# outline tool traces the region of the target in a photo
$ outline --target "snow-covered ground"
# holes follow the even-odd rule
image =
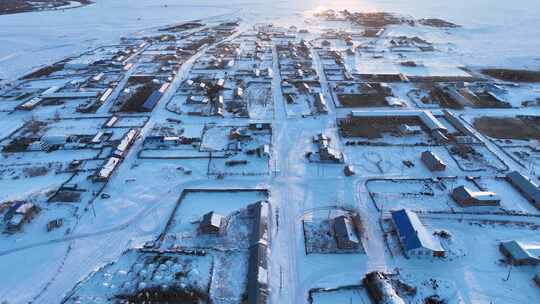
[[[323,30],[336,26],[350,31],[348,23],[314,19],[312,12],[333,8],[355,11],[389,11],[419,19],[437,17],[460,24],[461,28],[391,25],[374,44],[374,53],[359,51],[344,63],[354,73],[398,73],[414,76],[469,77],[463,66],[539,67],[540,3],[532,0],[511,2],[402,0],[322,1],[267,1],[97,0],[94,5],[64,10],[0,16],[0,79],[14,79],[39,66],[104,45],[117,45],[122,37],[158,36],[160,27],[197,19],[204,24],[202,32],[188,30],[189,35],[169,44],[166,35],[152,41],[149,50],[143,40],[123,41],[131,56],[110,64],[119,80],[105,86],[115,92],[93,113],[79,113],[71,101],[38,106],[30,112],[15,108],[27,97],[8,96],[0,102],[0,144],[20,149],[19,138],[31,141],[32,151],[3,152],[0,161],[0,201],[10,208],[22,201],[34,202],[42,208],[19,232],[0,236],[0,303],[59,303],[71,294],[105,297],[132,290],[124,280],[133,265],[141,282],[171,283],[173,272],[185,278],[177,282],[208,288],[216,303],[239,303],[245,291],[247,268],[234,265],[235,260],[246,264],[250,217],[244,214],[247,205],[267,198],[271,205],[269,269],[270,303],[306,304],[311,289],[337,289],[312,293],[314,303],[344,303],[369,301],[361,279],[370,271],[398,272],[401,280],[418,288],[417,294],[406,299],[414,304],[435,293],[452,303],[534,303],[540,296],[540,289],[532,282],[535,266],[508,267],[498,249],[499,242],[510,239],[538,243],[539,211],[502,178],[507,171],[516,170],[537,179],[538,141],[492,139],[474,127],[474,119],[483,116],[540,115],[537,105],[521,106],[521,101],[540,97],[537,84],[506,85],[504,97],[510,99],[511,109],[466,107],[455,111],[457,123],[442,117],[441,104],[430,104],[434,114],[453,136],[471,140],[476,153],[460,156],[448,142],[438,140],[425,123],[417,134],[403,135],[395,130],[382,132],[381,138],[344,137],[337,121],[349,116],[352,108],[336,107],[331,101],[331,87],[337,82],[324,73],[332,60],[321,59],[321,51],[311,46],[303,59],[279,58],[277,43],[292,43],[287,47],[297,50],[302,36],[313,40],[318,47]],[[306,254],[302,221],[315,215],[326,220],[340,213],[335,210],[351,210],[359,214],[361,250],[327,254]],[[449,255],[444,259],[405,257],[388,218],[389,211],[403,207],[416,211],[429,231],[445,229],[452,237],[443,244]],[[153,74],[144,64],[164,67],[163,76],[149,75],[167,84],[152,112],[114,114],[109,111],[131,76],[142,72]],[[248,115],[237,115],[226,108],[222,115],[186,113],[187,94],[180,93],[185,82],[199,77],[211,83],[224,76],[225,104],[246,102]],[[227,72],[202,68],[216,53],[217,41],[208,42],[189,53],[176,47],[216,25],[241,18],[232,32],[217,39],[232,48],[239,43],[243,56]],[[195,260],[184,256],[162,266],[148,262],[148,268],[161,267],[157,276],[147,276],[139,259],[157,255],[135,249],[146,245],[153,248],[205,248],[211,253]],[[456,205],[449,193],[457,184],[497,192],[502,199],[499,207],[466,208]],[[70,85],[97,76],[90,68],[77,76],[44,77],[22,84],[21,90],[37,97],[50,87]],[[283,71],[283,65],[306,63],[310,74],[299,80],[314,83],[309,95],[289,86],[298,102],[289,104],[284,95],[285,83],[295,71]],[[197,226],[204,214],[213,210],[232,222],[225,239],[198,236]],[[436,51],[401,54],[388,50],[388,41],[401,35],[418,35],[434,44]],[[320,152],[313,138],[319,134],[329,137],[329,147],[344,153],[344,163],[326,163],[307,159],[306,152]],[[424,89],[409,82],[392,84],[393,94],[407,101],[391,113],[418,110],[418,102],[409,99],[411,89]],[[437,154],[446,165],[445,171],[431,172],[419,157],[427,149]],[[158,62],[146,63],[172,46],[172,51],[185,54],[165,61],[178,61],[172,72]],[[97,180],[94,172],[110,159],[118,160],[118,167],[106,182]],[[114,159],[118,143],[132,130],[138,130],[130,149]],[[272,67],[274,74],[250,85],[253,69]],[[283,37],[265,40],[257,36],[254,27],[284,33]],[[61,190],[80,194],[79,202],[53,201]],[[326,113],[315,113],[315,92],[328,99]],[[404,67],[396,62],[407,59],[422,61],[424,67]],[[311,31],[304,36],[282,27],[291,25]],[[245,97],[233,97],[233,89],[245,85]],[[331,45],[345,52],[346,45],[339,39],[332,39]],[[354,165],[355,176],[344,176],[344,165]],[[56,218],[65,218],[61,228],[47,228]],[[53,143],[66,140],[56,149],[41,145],[48,140]],[[264,59],[254,59],[256,40]],[[47,126],[33,130],[35,121],[45,121]],[[380,105],[373,112],[390,109]],[[2,231],[7,231],[2,217]]]
[[[440,17],[464,26],[464,30],[459,30],[457,35],[446,36],[462,54],[459,58],[462,64],[479,65],[497,65],[527,67],[531,68],[540,66],[540,59],[537,54],[540,43],[536,37],[540,36],[540,20],[537,13],[540,9],[540,2],[532,0],[522,0],[514,2],[481,0],[477,1],[454,0],[434,1],[425,0],[412,2],[405,0],[378,1],[374,0],[350,1],[309,0],[280,2],[256,1],[247,2],[235,0],[224,2],[205,0],[201,1],[169,0],[143,1],[133,0],[96,0],[94,4],[80,8],[63,11],[37,12],[0,16],[0,78],[9,79],[19,76],[37,66],[60,59],[84,49],[115,41],[121,36],[149,28],[184,21],[221,16],[236,16],[261,22],[280,20],[284,23],[294,23],[294,18],[303,15],[306,11],[324,8],[345,8],[355,11],[385,11],[413,15],[418,18]]]

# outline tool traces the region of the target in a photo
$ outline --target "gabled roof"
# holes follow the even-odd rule
[[[534,259],[540,261],[540,245],[534,245],[524,244],[518,241],[513,240],[511,241],[501,242],[501,244],[511,256],[512,259],[517,261],[521,260]]]
[[[466,187],[462,185],[455,188],[452,193],[453,197],[461,201],[464,201],[471,198],[476,200],[479,201],[500,201],[500,197],[494,192],[484,191],[472,191]]]
[[[416,213],[406,209],[396,211],[392,211],[392,218],[396,227],[401,242],[406,251],[422,248],[429,249],[433,251],[444,251],[440,243],[432,237],[425,227],[420,221]]]
[[[512,171],[506,175],[507,179],[517,188],[526,195],[529,200],[533,200],[538,203],[540,203],[540,188],[531,180],[520,173],[516,171]]]
[[[431,151],[425,151],[421,153],[421,157],[424,162],[429,166],[432,168],[436,167],[438,165],[446,166],[446,164],[435,154]]]

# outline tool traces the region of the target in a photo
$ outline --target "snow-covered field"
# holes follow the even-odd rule
[[[200,292],[214,303],[238,304],[250,296],[252,248],[260,248],[265,262],[258,262],[256,281],[268,284],[268,303],[366,303],[371,300],[361,278],[371,271],[383,271],[416,288],[415,294],[400,294],[409,303],[421,303],[434,294],[455,304],[534,303],[540,298],[540,290],[532,280],[540,266],[509,266],[499,251],[500,241],[513,240],[539,245],[539,207],[531,203],[504,178],[509,171],[517,171],[539,182],[540,91],[538,83],[515,83],[486,78],[476,81],[480,68],[493,67],[540,69],[540,2],[530,0],[504,1],[310,0],[293,1],[95,0],[94,4],[78,8],[0,16],[0,303],[112,303],[108,298],[175,288]],[[445,231],[450,236],[441,241],[447,258],[408,256],[400,242],[389,212],[403,207],[416,212],[429,233]],[[455,28],[402,23],[386,26],[382,34],[370,37],[362,26],[343,19],[336,21],[313,15],[328,9],[394,12],[411,19],[440,18],[462,26]],[[337,85],[351,82],[345,93],[369,98],[373,82],[391,90],[390,96],[404,101],[399,105],[368,101],[351,106],[335,102]],[[499,207],[460,207],[449,194],[460,184],[476,191],[495,191],[501,199]],[[481,108],[469,104],[447,107],[442,94],[450,89],[505,99],[510,106]],[[349,250],[335,250],[335,217],[348,213],[356,215],[353,229],[360,247]],[[526,114],[527,133],[497,126],[501,138],[490,137],[489,125],[475,130],[475,121],[485,116],[515,118]],[[201,235],[202,216],[214,210],[228,221],[224,235]],[[267,199],[271,206],[268,226],[256,226],[248,205]],[[23,81],[16,80],[30,71],[91,49],[95,51],[40,72]],[[420,157],[428,149],[446,165],[443,171],[431,171]],[[429,46],[427,51],[416,47],[394,47],[401,39]],[[133,98],[134,110],[122,110],[118,96]],[[369,123],[354,124],[357,114],[383,130],[369,130]],[[65,93],[97,95],[85,98],[63,97]],[[331,250],[307,250],[309,246],[328,246]],[[80,110],[89,99],[97,108]],[[255,229],[263,229],[262,235],[251,238]],[[313,220],[307,234],[304,221]],[[175,28],[162,27],[194,21]],[[343,153],[343,159],[336,159],[332,153]],[[19,208],[33,203],[36,209]],[[373,81],[362,78],[376,73]],[[394,80],[397,76],[416,80]],[[344,130],[342,122],[352,124]]]
[[[251,19],[257,19],[261,22],[278,19],[285,23],[293,23],[294,18],[302,15],[306,11],[322,8],[345,8],[357,11],[387,11],[413,15],[418,18],[427,17],[435,17],[444,18],[464,26],[465,30],[449,38],[456,44],[455,48],[462,52],[460,63],[475,65],[498,65],[527,67],[531,68],[540,66],[540,62],[536,51],[540,46],[540,42],[536,39],[540,34],[540,20],[537,13],[540,9],[540,2],[531,0],[521,0],[516,2],[480,0],[471,2],[462,0],[454,1],[447,0],[434,2],[426,0],[412,2],[405,0],[377,1],[378,0],[344,1],[308,0],[283,2],[253,1],[248,3],[236,0],[224,2],[205,0],[201,1],[169,0],[144,1],[132,0],[96,0],[94,4],[82,8],[59,11],[36,12],[1,16],[0,21],[0,78],[14,78],[36,67],[73,54],[84,49],[115,41],[121,36],[162,25],[184,21],[221,16],[230,16]]]

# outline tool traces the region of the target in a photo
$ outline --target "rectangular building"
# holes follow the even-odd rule
[[[506,175],[506,180],[517,190],[532,204],[538,209],[540,209],[540,190],[538,186],[530,179],[526,177],[520,173],[516,171],[512,171]]]
[[[392,211],[392,220],[397,232],[400,243],[406,255],[411,256],[424,256],[445,257],[445,251],[438,240],[434,239],[432,235],[421,222],[416,213],[406,209],[396,211]]]
[[[500,206],[500,198],[495,192],[485,191],[472,191],[464,186],[459,186],[454,189],[452,193],[452,197],[457,203],[463,207],[478,206]]]

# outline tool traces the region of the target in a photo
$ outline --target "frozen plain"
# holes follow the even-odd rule
[[[270,3],[242,2],[215,3],[211,1],[197,1],[187,5],[185,1],[144,1],[98,0],[96,4],[84,8],[57,12],[32,13],[0,17],[0,78],[15,78],[37,66],[75,54],[87,48],[115,42],[123,36],[169,24],[196,19],[229,18],[240,18],[249,22],[273,22],[285,24],[298,24],[309,10],[324,8],[346,8],[351,10],[386,11],[412,15],[417,18],[428,17],[440,17],[465,26],[444,38],[454,43],[460,55],[458,63],[471,66],[496,66],[538,68],[540,64],[537,51],[540,47],[540,19],[536,14],[540,9],[540,4],[533,1],[517,1],[511,4],[488,1],[463,2],[449,1],[440,2],[419,1],[412,5],[407,1],[346,1],[342,3],[320,1],[274,2]],[[7,299],[11,303],[25,303],[32,299],[39,303],[52,303],[66,292],[60,288],[70,288],[69,282],[75,282],[104,261],[114,260],[125,247],[158,232],[161,224],[151,219],[163,217],[183,188],[201,186],[201,182],[173,179],[175,168],[171,165],[156,167],[147,163],[132,171],[124,171],[109,188],[114,190],[114,199],[96,211],[103,216],[98,223],[87,217],[80,223],[78,237],[70,241],[11,254],[1,268],[3,273],[13,272],[0,280],[0,299]],[[354,201],[357,194],[367,192],[361,186],[338,179],[309,180],[311,175],[296,157],[303,153],[303,145],[284,147],[280,152],[282,171],[288,175],[275,183],[276,190],[275,199],[291,202],[308,208],[322,198],[327,201],[335,200]],[[347,263],[328,263],[321,257],[298,261],[297,270],[307,269],[317,264],[317,270],[304,271],[309,277],[296,278],[305,285],[298,285],[298,292],[303,294],[311,283],[336,285],[344,275],[351,277],[359,276],[359,272],[348,267],[368,263],[368,269],[385,269],[390,266],[386,257],[376,257],[380,245],[373,241],[369,250],[372,254],[368,262],[357,256],[344,257]],[[465,297],[467,303],[489,303],[483,296],[486,287],[470,278],[465,284],[457,278],[462,272],[451,273],[451,265],[434,265],[448,271],[445,280],[456,280],[457,289],[463,284],[474,287]],[[314,121],[288,126],[290,134],[279,134],[288,143],[298,142],[313,135],[304,129],[332,128],[330,121]],[[137,185],[138,189],[133,191],[123,190],[124,180],[135,176],[140,180],[149,175],[156,175],[167,181],[159,186]],[[68,271],[50,261],[68,256]],[[433,266],[432,262],[412,266],[407,271],[426,269]],[[122,208],[128,209],[121,222],[116,222],[114,216]],[[324,197],[328,186],[339,189],[334,196]],[[285,303],[283,299],[302,298],[303,295],[284,295],[276,301]],[[63,270],[57,281],[48,279],[57,277],[47,268]],[[250,182],[236,181],[229,186],[253,186]],[[512,299],[505,299],[510,291],[501,291],[500,298],[511,303]],[[450,228],[464,234],[455,223],[449,223]],[[36,295],[30,285],[39,286],[40,294]],[[127,228],[131,239],[121,240]],[[519,233],[500,231],[504,237]],[[40,266],[45,259],[49,260],[42,272]],[[296,253],[291,251],[283,253],[283,258]],[[338,270],[339,276],[334,277],[328,273]],[[497,284],[489,292],[497,293]],[[285,216],[284,222],[296,220]],[[212,187],[213,183],[208,181],[204,186]],[[164,111],[156,111],[153,115],[161,115]],[[158,208],[154,202],[164,202]],[[139,217],[147,220],[135,223]],[[28,262],[28,268],[20,267]],[[224,188],[229,181],[219,186]]]
[[[412,15],[417,18],[430,17],[444,18],[466,27],[467,31],[453,37],[462,54],[462,65],[497,65],[527,67],[532,68],[540,66],[540,59],[537,52],[540,47],[540,18],[537,14],[540,10],[540,2],[532,0],[502,1],[477,0],[473,1],[458,0],[454,1],[446,0],[440,1],[420,0],[411,2],[406,0],[310,1],[228,1],[156,0],[148,1],[126,0],[96,0],[95,4],[77,9],[63,11],[41,12],[1,16],[0,21],[0,78],[9,79],[19,76],[35,67],[55,61],[84,49],[116,41],[121,36],[146,29],[177,22],[228,15],[262,22],[279,19],[286,21],[297,18],[307,11],[319,8],[347,8],[353,11],[384,11]]]

